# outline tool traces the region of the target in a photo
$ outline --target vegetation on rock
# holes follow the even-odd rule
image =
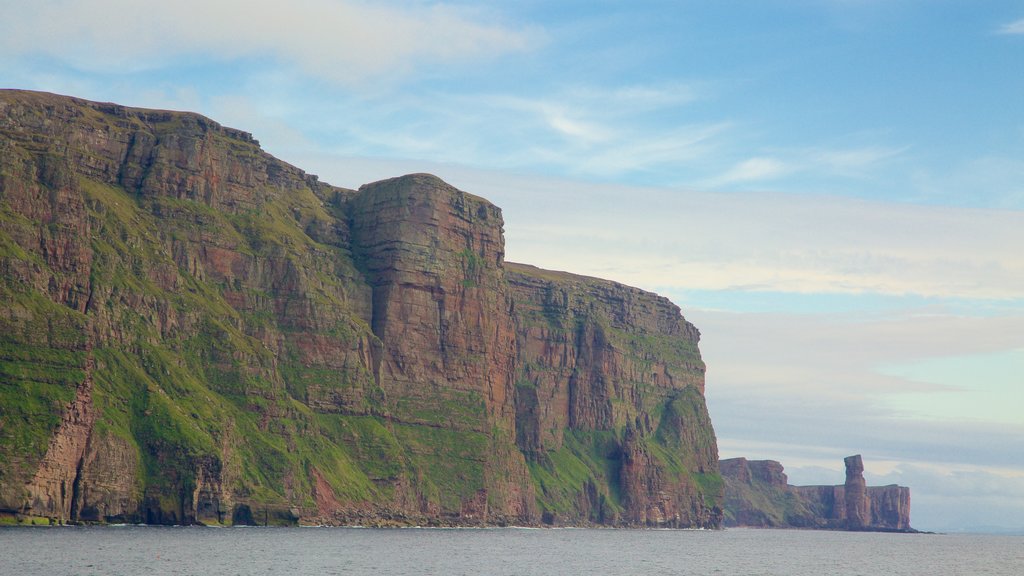
[[[698,333],[666,299],[617,283],[505,263],[500,209],[428,175],[412,175],[367,185],[356,191],[330,186],[264,153],[250,136],[194,114],[134,109],[33,92],[0,91],[0,498],[0,521],[195,523],[350,523],[376,525],[589,524],[636,526],[718,526],[722,493],[714,434],[704,401]]]

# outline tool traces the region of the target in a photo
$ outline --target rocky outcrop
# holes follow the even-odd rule
[[[809,528],[866,531],[914,532],[910,524],[910,488],[893,485],[877,487],[867,487],[863,475],[863,462],[860,455],[846,457],[846,483],[835,486],[793,486],[788,484],[782,465],[774,461],[749,461],[744,458],[725,459],[720,462],[720,469],[725,482],[725,526],[742,526],[789,528]]]
[[[697,348],[699,333],[667,299],[616,283],[505,262],[501,210],[426,173],[404,176],[350,190],[331,186],[263,152],[251,136],[194,114],[136,109],[34,92],[0,91],[0,511],[0,518],[48,518],[56,522],[119,522],[232,524],[345,523],[378,525],[591,524],[626,526],[718,526],[722,491],[714,434],[704,401],[704,366]]]

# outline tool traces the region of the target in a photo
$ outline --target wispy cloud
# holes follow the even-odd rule
[[[7,9],[0,20],[0,47],[8,54],[43,54],[86,70],[113,72],[148,69],[172,64],[180,58],[200,56],[217,60],[248,59],[268,65],[282,65],[300,69],[310,76],[348,85],[370,78],[387,79],[409,72],[414,65],[433,65],[485,59],[513,52],[529,51],[542,36],[537,30],[512,27],[488,21],[483,13],[460,7],[438,4],[373,4],[344,0],[297,0],[289,3],[270,0],[182,0],[174,2],[123,0],[96,0],[70,3],[57,0],[39,0],[29,9]]]
[[[1015,35],[1024,34],[1024,19],[1020,19],[1013,22],[1008,23],[1001,26],[996,30],[996,34]]]
[[[602,108],[603,114],[613,116],[622,112],[633,114],[650,111],[656,111],[692,103],[703,98],[708,87],[693,83],[670,82],[650,85],[626,85],[609,88],[603,88],[578,86],[570,88],[565,92],[567,98],[580,103],[585,103],[590,107]]]
[[[859,148],[845,149],[814,149],[805,151],[805,155],[814,164],[822,166],[827,170],[835,174],[851,176],[856,175],[861,175],[883,163],[896,158],[908,150],[907,147],[868,146]]]
[[[333,108],[313,107],[299,110],[310,117],[293,120],[297,123],[316,123],[315,131],[330,135],[326,138],[341,143],[336,151],[354,156],[416,159],[441,163],[454,163],[505,170],[564,173],[586,178],[615,179],[654,172],[667,178],[677,178],[713,152],[732,126],[727,122],[690,122],[682,111],[696,96],[682,84],[661,85],[653,84],[597,88],[581,85],[549,88],[533,94],[516,95],[484,92],[421,91],[405,93],[380,100],[358,97],[343,97],[332,102]]]
[[[629,130],[621,132],[621,137],[610,146],[579,154],[567,168],[569,172],[582,176],[597,176],[612,177],[647,171],[676,172],[684,171],[702,158],[709,156],[715,149],[719,139],[730,126],[727,122],[713,124],[676,126],[663,131],[645,133]]]
[[[795,171],[797,168],[778,159],[766,157],[755,157],[740,162],[721,175],[706,181],[706,185],[713,187],[723,186],[737,183],[756,182],[762,182],[780,177]]]
[[[908,149],[880,146],[868,146],[856,148],[828,148],[816,147],[773,151],[770,155],[759,155],[738,162],[720,174],[697,182],[700,187],[719,188],[753,184],[761,185],[789,176],[805,176],[857,178],[870,174],[874,170],[904,153]]]

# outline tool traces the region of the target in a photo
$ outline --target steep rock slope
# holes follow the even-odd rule
[[[428,175],[409,175],[349,190],[327,185],[262,151],[251,136],[194,114],[135,109],[40,93],[0,90],[0,519],[158,523],[567,524],[717,526],[721,488],[713,430],[704,403],[698,333],[665,298],[614,283],[505,263],[500,209]]]
[[[721,473],[725,483],[725,526],[838,529],[843,530],[913,532],[910,523],[910,488],[895,485],[867,487],[863,475],[863,462],[860,454],[845,458],[846,480],[843,485],[829,486],[790,486],[781,464],[772,460],[750,461],[745,458],[726,459],[720,462]]]
[[[667,526],[712,526],[721,521],[712,501],[722,489],[717,463],[717,446],[704,401],[704,366],[697,348],[699,333],[667,299],[610,281],[542,270],[520,264],[507,264],[508,276],[515,300],[520,360],[516,384],[517,444],[527,456],[541,492],[539,499],[549,520]]]

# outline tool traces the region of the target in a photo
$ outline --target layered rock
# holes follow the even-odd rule
[[[534,524],[538,523],[667,526],[717,526],[721,488],[714,435],[704,402],[704,367],[697,348],[699,333],[667,299],[616,283],[505,263],[501,210],[430,175],[410,175],[349,190],[330,186],[264,153],[250,135],[193,114],[135,109],[39,93],[0,90],[0,516],[41,517],[57,521],[180,523]]]
[[[860,455],[846,457],[846,481],[843,485],[829,486],[793,486],[788,484],[782,465],[774,461],[749,461],[744,458],[725,459],[719,463],[725,483],[725,526],[736,526],[837,529],[842,530],[913,532],[910,523],[910,488],[895,485],[867,487],[863,475],[863,462]]]
[[[461,470],[445,470],[461,495],[457,503],[460,518],[517,522],[536,515],[534,498],[524,458],[514,448],[513,379],[517,352],[511,300],[503,272],[504,246],[501,210],[484,200],[456,189],[431,175],[417,174],[363,186],[350,203],[354,254],[372,289],[372,329],[380,344],[373,357],[373,373],[385,396],[381,406],[391,422],[411,437],[441,436],[431,441],[420,443],[415,456],[429,466],[449,467],[452,445],[464,444],[480,448],[462,455]],[[441,499],[449,499],[452,486],[435,485],[428,487],[445,493]]]
[[[585,521],[660,526],[716,526],[721,512],[701,495],[718,492],[717,447],[703,399],[704,367],[697,349],[699,333],[667,299],[613,282],[515,264],[506,264],[515,302],[520,363],[516,387],[517,441],[537,475],[551,480],[542,483],[540,499],[549,520],[574,523]],[[574,472],[586,477],[586,490],[580,492],[562,485]],[[613,474],[592,463],[614,461]]]

